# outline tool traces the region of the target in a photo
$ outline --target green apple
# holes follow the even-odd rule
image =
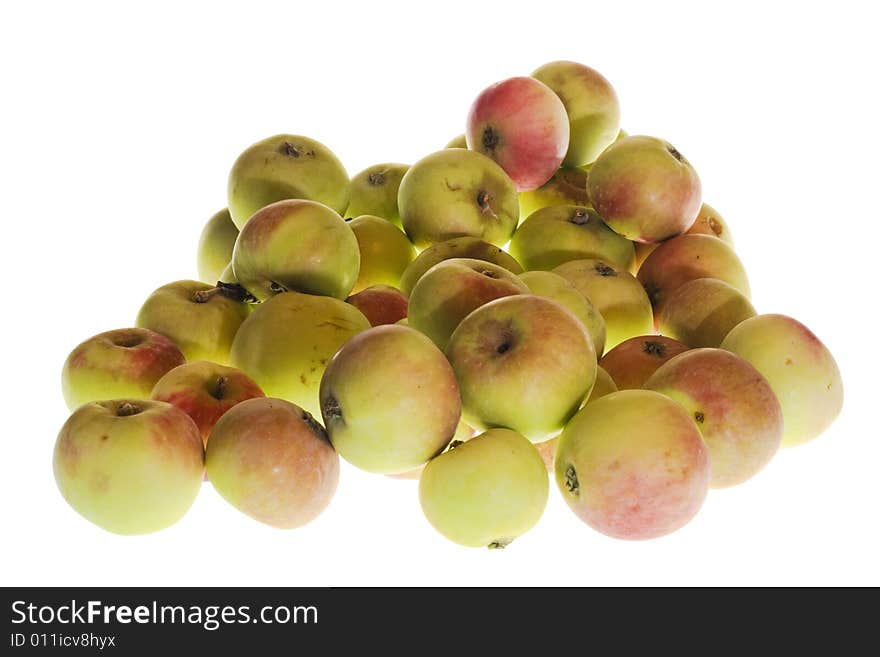
[[[281,134],[263,140],[252,145],[237,158],[229,175],[228,186],[228,206],[231,219],[240,230],[254,213],[266,206],[282,199],[307,199],[325,204],[341,215],[348,207],[350,182],[344,167],[337,157],[324,145],[314,140],[302,136]]]
[[[455,258],[438,263],[422,276],[416,284],[409,298],[408,313],[409,326],[424,333],[441,349],[445,349],[450,336],[462,320],[475,309],[492,300],[514,294],[529,293],[529,288],[516,275],[497,265],[475,259]]]
[[[529,271],[518,276],[526,284],[531,293],[548,298],[559,303],[573,314],[582,322],[592,341],[597,358],[603,353],[605,340],[605,322],[601,315],[586,297],[566,279],[560,275],[549,271]]]
[[[541,66],[532,75],[552,89],[561,99],[569,119],[570,135],[568,150],[564,161],[565,165],[575,167],[591,163],[617,138],[620,125],[620,109],[617,94],[607,79],[590,67],[571,61],[556,61]]]
[[[423,250],[406,269],[401,277],[400,286],[401,291],[407,295],[411,294],[413,288],[422,275],[438,263],[453,258],[470,258],[485,261],[503,267],[515,274],[521,273],[524,269],[514,258],[497,246],[473,237],[458,237],[434,244]]]
[[[349,295],[358,277],[360,262],[358,242],[350,226],[333,210],[317,202],[305,200],[284,200],[269,205],[256,212],[241,232],[236,242],[233,254],[233,268],[239,283],[258,299],[264,300],[281,291],[295,291],[344,299]]]
[[[277,528],[287,529],[302,526],[317,517],[329,504],[337,488],[339,473],[339,459],[320,424],[301,408],[284,400],[269,398],[258,398],[241,402],[223,415],[214,427],[207,447],[206,464],[208,477],[216,490],[230,504],[255,520]]]
[[[517,230],[510,243],[509,251],[526,270],[551,270],[568,261],[589,258],[604,260],[621,269],[629,270],[634,264],[634,251],[632,243],[609,228],[595,211],[587,207],[574,205],[558,205],[540,209],[527,218]]]
[[[230,356],[231,364],[242,370],[257,382],[268,396],[286,399],[317,417],[321,415],[318,394],[321,378],[328,361],[345,342],[358,333],[370,328],[370,323],[357,308],[335,298],[288,292],[276,295],[258,306],[243,323],[233,342]]]
[[[506,427],[523,434],[535,443],[557,434],[591,392],[596,376],[596,357],[592,342],[583,325],[573,314],[554,301],[531,294],[520,294],[497,299],[476,309],[461,322],[449,341],[446,352],[459,383],[465,422],[478,429]]]
[[[585,296],[589,299],[605,320],[606,330],[605,350],[612,349],[628,338],[653,332],[653,318],[650,300],[638,280],[625,270],[614,266],[607,261],[595,259],[582,259],[567,262],[555,268],[554,272],[566,278]]]
[[[469,547],[503,548],[533,527],[541,517],[547,504],[549,480],[541,458],[533,445],[519,433],[503,428],[494,428],[440,455],[428,463],[420,478],[419,499],[424,514],[433,527],[451,541]]]
[[[211,217],[204,227],[200,236],[197,254],[197,266],[199,279],[204,282],[214,284],[220,279],[224,271],[231,263],[233,248],[239,232],[232,220],[227,209],[223,209]]]
[[[111,401],[91,402],[80,406],[68,419],[59,433],[54,450],[53,464],[55,478],[61,494],[71,507],[88,520],[108,531],[119,534],[145,534],[163,529],[177,522],[191,507],[202,484],[204,465],[203,445],[197,426],[184,412],[165,402],[121,399]]]
[[[446,149],[429,155],[415,163],[404,176],[399,189],[398,204],[404,229],[412,242],[420,249],[455,237],[470,236],[501,246],[509,240],[519,220],[519,210],[516,187],[501,167],[491,159],[479,153],[463,149]]]
[[[765,314],[746,319],[729,332],[720,347],[732,352],[748,361],[766,378],[781,404],[784,420],[783,447],[795,446],[812,440],[825,431],[840,413],[843,403],[843,386],[840,371],[832,354],[816,335],[800,322],[788,316],[776,314]]]
[[[358,244],[360,256],[360,267],[358,276],[351,293],[357,293],[366,288],[378,285],[398,286],[403,273],[416,256],[415,248],[402,231],[390,222],[377,216],[363,215],[349,221],[348,225],[354,233]]]
[[[147,398],[154,385],[164,374],[185,362],[185,357],[176,344],[161,334],[142,328],[130,328],[110,331],[96,335],[75,347],[66,359],[62,371],[62,392],[68,408],[72,410],[87,402],[126,397],[137,398]]]
[[[370,472],[389,474],[406,472],[424,464],[443,450],[456,432],[461,413],[461,403],[454,373],[442,352],[424,335],[409,327],[388,325],[372,328],[353,337],[330,359],[322,379],[320,389],[321,412],[331,442],[342,457],[357,467]],[[401,386],[401,376],[417,384]]]
[[[466,135],[462,133],[451,140],[446,144],[445,148],[449,149],[452,148],[467,149]]]
[[[386,163],[369,167],[354,176],[351,181],[351,190],[349,203],[345,215],[348,219],[365,215],[371,215],[380,217],[392,223],[397,227],[402,228],[397,199],[400,183],[409,166],[404,164]]]
[[[204,283],[184,280],[171,283],[155,290],[147,299],[139,311],[136,322],[137,326],[155,331],[167,337],[176,343],[189,361],[205,360],[228,365],[230,347],[238,329],[249,313],[247,305],[225,295],[222,290]]]

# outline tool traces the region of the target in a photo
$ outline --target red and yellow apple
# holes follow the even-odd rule
[[[396,288],[385,285],[375,285],[362,290],[346,299],[346,303],[351,304],[363,313],[373,327],[388,324],[394,324],[406,318],[408,310],[408,298]]]
[[[377,216],[363,215],[349,221],[348,225],[354,233],[358,246],[360,257],[360,266],[358,276],[351,293],[356,293],[366,288],[378,285],[398,286],[403,273],[416,256],[415,248],[402,231],[390,222]]]

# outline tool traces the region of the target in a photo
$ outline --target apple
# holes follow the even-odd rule
[[[149,397],[154,400],[170,403],[182,410],[193,419],[200,432],[203,442],[207,443],[210,432],[221,416],[232,407],[244,400],[265,396],[259,386],[243,372],[235,368],[220,365],[206,361],[197,361],[178,366],[165,374],[155,385]]]
[[[573,314],[580,320],[590,337],[597,357],[603,353],[605,340],[605,322],[601,315],[587,298],[565,278],[553,272],[547,271],[530,271],[519,275],[520,280],[524,282],[531,293],[548,298],[559,303]]]
[[[702,506],[708,491],[710,476],[710,464],[708,450],[691,415],[678,403],[654,391],[642,390],[626,390],[610,394],[584,407],[567,426],[560,437],[554,464],[556,481],[563,498],[576,515],[595,530],[612,537],[624,539],[651,539],[673,532],[689,522]]]
[[[492,300],[514,294],[528,293],[529,289],[517,276],[502,267],[476,259],[456,258],[443,261],[433,267],[418,280],[409,298],[408,313],[409,326],[427,335],[440,349],[444,349],[452,333],[463,319],[475,309]]]
[[[639,389],[661,365],[682,353],[688,351],[689,347],[669,337],[654,335],[644,335],[631,338],[621,343],[604,355],[598,363],[610,375],[619,390]]]
[[[416,256],[416,250],[402,231],[387,220],[375,216],[363,215],[351,220],[348,224],[354,234],[358,244],[360,259],[360,265],[358,277],[351,292],[356,293],[369,287],[378,285],[399,286],[401,277],[408,266]]]
[[[393,163],[387,163],[371,166],[355,175],[351,180],[351,188],[350,199],[344,216],[351,218],[366,215],[378,216],[390,222],[401,229],[402,225],[397,200],[400,183],[404,174],[409,169],[409,165]]]
[[[628,338],[653,332],[653,317],[650,301],[645,291],[636,278],[626,271],[611,264],[607,261],[589,258],[569,261],[557,267],[553,271],[570,281],[583,295],[589,299],[605,320],[606,331],[605,350],[611,349]]]
[[[417,248],[424,249],[432,244],[457,237],[472,236],[501,247],[509,240],[519,220],[519,210],[516,187],[503,169],[491,159],[479,153],[463,149],[446,149],[424,157],[410,168],[401,181],[398,198],[398,205],[404,230]]]
[[[434,244],[423,250],[406,269],[401,277],[400,286],[401,291],[407,295],[411,294],[413,288],[422,275],[435,265],[442,261],[454,258],[469,258],[481,260],[503,267],[515,274],[522,273],[523,268],[514,258],[497,246],[473,237],[458,237]]]
[[[525,437],[508,429],[495,427],[440,455],[428,463],[420,479],[419,500],[426,518],[437,531],[453,542],[470,547],[504,548],[535,525],[542,516],[547,503],[549,483],[547,473],[535,448]]]
[[[570,139],[564,162],[567,166],[576,167],[592,163],[619,136],[620,110],[617,94],[607,79],[590,67],[571,61],[556,61],[541,66],[531,75],[545,84],[559,96],[565,108],[570,126]]]
[[[204,469],[204,452],[198,429],[189,416],[172,405],[164,402],[120,399],[111,401],[89,402],[79,407],[63,425],[55,444],[53,460],[54,475],[61,494],[71,507],[86,519],[110,532],[127,535],[151,533],[168,527],[183,517],[193,503],[201,486]]]
[[[730,487],[750,479],[766,465],[778,451],[784,430],[782,409],[768,381],[745,360],[729,352],[714,348],[692,349],[673,358],[657,369],[643,386],[667,396],[682,405],[694,419],[709,450],[711,470],[710,486],[714,488]]]
[[[206,464],[208,477],[216,490],[230,504],[255,520],[277,528],[289,529],[301,526],[313,520],[328,506],[337,488],[339,473],[339,459],[320,424],[301,408],[284,400],[269,398],[255,398],[237,404],[220,418],[213,430],[207,447]]]
[[[250,217],[260,209],[277,201],[285,199],[307,199],[325,204],[338,213],[343,213],[348,205],[350,184],[347,172],[336,156],[323,144],[303,136],[280,134],[263,140],[252,145],[237,158],[229,175],[228,184],[228,206],[230,215],[237,228],[241,230]]]
[[[349,297],[345,302],[357,307],[374,327],[379,325],[394,324],[406,318],[408,309],[408,299],[396,288],[384,285],[376,285],[365,289]]]
[[[756,315],[756,311],[749,300],[731,285],[720,280],[711,278],[700,278],[688,282],[678,287],[668,298],[658,326],[661,333],[677,340],[693,348],[700,347],[718,347],[728,332],[741,322]]]
[[[568,261],[589,258],[608,261],[617,268],[629,270],[634,264],[634,252],[632,243],[609,228],[595,211],[585,206],[569,205],[557,205],[538,210],[524,221],[517,230],[510,242],[509,251],[526,270],[551,270]]]
[[[800,322],[788,316],[777,314],[765,314],[746,319],[729,332],[721,344],[721,348],[733,352],[748,361],[766,378],[781,404],[784,420],[783,447],[795,446],[812,440],[825,431],[840,413],[843,403],[843,386],[840,371],[832,354],[816,335]]]
[[[422,465],[441,452],[451,440],[460,420],[461,403],[454,373],[442,352],[425,336],[412,328],[400,326],[379,326],[363,332],[349,340],[330,360],[321,381],[320,394],[322,417],[332,444],[342,457],[360,469],[383,474],[402,473]],[[400,385],[401,375],[416,385]]]
[[[703,203],[694,223],[686,234],[704,234],[716,237],[725,242],[732,247],[734,246],[733,238],[729,226],[722,216],[713,208],[707,204]]]
[[[520,216],[520,223],[540,209],[560,205],[571,205],[587,207],[591,207],[587,187],[587,173],[579,168],[561,168],[545,183],[534,190],[519,192]]]
[[[591,391],[596,377],[596,357],[592,341],[580,321],[558,303],[533,294],[520,294],[497,299],[478,308],[464,319],[452,335],[445,351],[461,388],[464,421],[478,429],[506,427],[523,434],[535,443],[557,434]]]
[[[660,242],[687,231],[695,221],[701,205],[701,183],[695,170],[679,151],[666,141],[652,137],[630,136],[614,143],[604,151],[590,168],[588,178],[588,191],[594,208],[611,228],[628,239],[639,242]]]
[[[199,241],[197,255],[197,266],[199,279],[204,282],[213,284],[219,280],[223,272],[231,262],[233,249],[239,231],[232,221],[227,209],[223,209],[212,216],[203,229]]]
[[[137,315],[136,326],[160,333],[176,343],[188,361],[206,360],[221,364],[229,364],[229,352],[233,339],[240,326],[249,313],[247,305],[227,296],[222,289],[200,282],[184,280],[168,284],[157,289],[148,297]]]
[[[655,320],[660,322],[667,299],[683,284],[699,278],[715,278],[727,283],[734,287],[748,299],[750,295],[750,287],[744,267],[732,248],[722,240],[706,235],[696,234],[694,235],[682,235],[661,244],[648,256],[638,271],[638,279],[644,287],[653,305]]]
[[[454,138],[448,142],[445,148],[449,149],[452,148],[467,149],[466,135],[462,133]]]
[[[81,343],[71,351],[64,364],[62,371],[62,392],[68,408],[72,410],[87,402],[124,397],[140,398],[147,397],[155,384],[165,373],[186,361],[184,355],[173,342],[161,334],[142,328],[129,328],[110,331],[96,335]]]
[[[335,212],[323,204],[305,200],[283,200],[265,207],[255,213],[242,230],[236,242],[233,254],[233,268],[239,283],[258,299],[262,301],[279,292],[295,291],[344,299],[348,296],[358,278],[360,262],[358,241],[350,226]]]
[[[481,92],[470,108],[467,120],[466,137],[468,148],[491,157],[505,170],[520,191],[534,190],[547,182],[560,167],[569,145],[568,117],[562,101],[549,87],[534,78],[526,77],[515,77],[497,83]]]
[[[268,396],[286,399],[315,416],[320,416],[318,393],[321,377],[328,361],[345,342],[358,333],[371,327],[369,321],[356,307],[334,298],[291,292],[276,295],[258,306],[244,322],[235,337],[230,354],[231,364],[248,374]]]

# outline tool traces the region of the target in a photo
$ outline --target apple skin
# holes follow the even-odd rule
[[[610,229],[596,212],[586,206],[558,205],[541,209],[530,216],[520,225],[510,242],[509,251],[526,270],[551,270],[568,261],[589,258],[608,261],[617,268],[628,270],[634,265],[634,251],[632,243]]]
[[[748,299],[750,295],[750,288],[747,275],[741,262],[730,246],[722,240],[706,235],[681,235],[661,244],[648,256],[638,271],[638,280],[643,284],[654,309],[654,319],[659,323],[667,299],[683,284],[699,278],[712,278],[719,279],[733,286]]]
[[[419,498],[422,509],[430,524],[447,539],[467,547],[503,548],[537,524],[545,509],[549,492],[549,479],[540,456],[533,445],[523,436],[508,429],[495,427],[438,456],[426,465],[419,484]]]
[[[363,313],[373,327],[381,325],[394,324],[406,318],[408,310],[408,300],[406,296],[394,287],[383,285],[375,285],[367,288],[349,297],[345,302],[354,306]]]
[[[768,381],[745,360],[727,351],[714,348],[697,348],[678,355],[662,365],[645,383],[644,388],[661,393],[679,403],[695,420],[709,451],[711,470],[710,487],[722,488],[740,484],[758,473],[778,451],[784,430],[782,409]]]
[[[569,145],[564,161],[566,166],[577,167],[591,163],[619,136],[620,110],[617,94],[606,78],[592,68],[570,61],[556,61],[541,66],[531,75],[544,83],[558,95],[564,105],[570,125],[570,136]]]
[[[220,365],[206,361],[198,361],[178,366],[165,374],[155,385],[149,397],[154,400],[170,403],[183,411],[192,418],[198,428],[204,443],[206,443],[213,427],[223,414],[238,403],[252,398],[263,397],[264,393],[256,383],[243,372],[235,368]]]
[[[519,193],[520,215],[520,223],[540,209],[560,205],[572,205],[586,207],[591,207],[587,187],[587,175],[585,171],[575,168],[561,168],[545,183],[536,189]]]
[[[358,277],[352,289],[352,294],[376,285],[398,286],[403,273],[416,256],[415,248],[403,232],[388,221],[380,217],[368,215],[363,215],[349,221],[348,225],[354,233],[358,245],[360,257],[360,267]]]
[[[81,343],[71,351],[62,368],[62,392],[68,408],[72,410],[87,402],[126,397],[137,398],[147,397],[155,384],[164,374],[185,362],[185,357],[176,344],[161,334],[142,328],[126,328],[101,333]]]
[[[369,321],[356,307],[334,298],[288,292],[279,294],[259,305],[244,322],[235,337],[230,354],[231,364],[245,372],[262,388],[266,395],[290,401],[316,417],[320,416],[318,393],[321,377],[328,361],[345,342],[358,333],[371,327]]]
[[[400,288],[404,294],[410,295],[415,284],[430,268],[442,261],[454,258],[470,258],[485,261],[503,267],[515,274],[522,273],[523,268],[514,258],[497,246],[473,237],[460,237],[451,239],[431,245],[421,252],[406,269],[401,277]]]
[[[214,286],[200,282],[184,280],[171,283],[157,289],[148,297],[137,315],[136,326],[160,333],[176,343],[188,361],[206,360],[225,365],[229,363],[229,352],[236,333],[249,312],[247,305],[217,293]]]
[[[578,319],[558,303],[536,295],[521,294],[497,299],[480,307],[467,316],[453,333],[446,350],[460,387],[465,422],[479,430],[501,426],[520,432],[535,443],[557,434],[590,393],[596,377],[596,358],[591,339]]]
[[[703,203],[694,223],[686,234],[703,234],[717,237],[733,248],[734,242],[729,226],[719,212],[706,203]]]
[[[693,348],[702,347],[718,347],[729,331],[741,322],[756,315],[756,311],[749,300],[732,286],[720,280],[711,278],[700,278],[688,282],[680,286],[669,296],[659,323],[660,333],[673,338]]]
[[[250,217],[260,209],[277,201],[285,199],[307,199],[325,204],[341,215],[346,210],[349,201],[350,183],[347,172],[337,157],[323,144],[303,136],[282,134],[270,137],[254,144],[239,155],[230,172],[228,182],[228,206],[231,218],[240,231]]]
[[[611,377],[619,390],[640,389],[655,371],[666,362],[678,355],[687,351],[689,347],[669,337],[654,335],[644,335],[631,338],[621,343],[601,357],[599,364]]]
[[[241,232],[236,242],[233,254],[233,268],[239,283],[258,299],[262,301],[281,291],[295,291],[344,299],[349,295],[359,275],[360,259],[358,241],[350,226],[336,213],[328,207],[314,201],[300,200],[283,200],[264,207],[253,215]]]
[[[542,296],[557,302],[571,312],[580,320],[590,337],[597,357],[603,353],[605,341],[605,322],[601,315],[587,298],[565,278],[553,272],[547,271],[530,271],[519,275],[520,280],[524,282],[532,294]]]
[[[446,149],[429,155],[415,163],[404,176],[399,189],[398,202],[403,228],[416,248],[423,249],[435,243],[463,236],[475,237],[502,247],[510,238],[519,220],[519,207],[515,185],[502,168],[491,159],[479,153],[463,149]]]
[[[597,367],[596,381],[590,394],[581,407],[594,401],[606,395],[618,390],[612,379],[603,368]],[[535,445],[545,464],[546,468],[549,473],[553,473],[554,469],[553,463],[559,439],[559,435],[555,437],[535,444]]]
[[[124,535],[145,534],[163,529],[177,522],[190,508],[201,487],[204,469],[204,451],[198,429],[188,415],[170,404],[154,401],[120,399],[110,401],[90,402],[79,407],[66,421],[59,434],[54,448],[53,465],[55,478],[61,494],[74,510],[91,522],[108,531]]]
[[[423,465],[443,450],[453,437],[461,417],[461,402],[455,376],[443,353],[425,336],[412,328],[401,326],[381,326],[362,332],[347,342],[330,360],[322,378],[320,389],[322,417],[332,444],[342,457],[360,469],[381,474],[402,473]],[[399,385],[401,374],[418,385]]]
[[[222,274],[231,261],[233,248],[239,232],[232,220],[227,209],[223,209],[211,217],[204,227],[200,236],[197,253],[197,267],[199,279],[204,282],[214,284],[219,280]]]
[[[511,295],[529,293],[528,286],[515,275],[502,267],[476,259],[457,258],[440,262],[423,275],[416,284],[410,296],[407,316],[409,326],[425,334],[441,349],[445,349],[451,335],[462,320],[474,310],[492,300]]]
[[[677,403],[656,392],[644,390],[627,390],[613,393],[585,406],[568,424],[560,437],[554,467],[557,484],[564,499],[575,514],[592,528],[611,537],[634,540],[655,538],[671,533],[689,522],[702,506],[709,488],[710,466],[708,450],[691,415]]]
[[[345,217],[352,218],[367,215],[378,216],[388,221],[397,227],[402,229],[402,225],[397,201],[400,183],[405,173],[409,169],[409,165],[396,163],[384,163],[369,167],[352,177],[350,198]]]
[[[645,291],[633,275],[605,260],[589,259],[573,260],[556,267],[553,271],[570,281],[583,295],[589,299],[605,320],[606,331],[605,349],[610,350],[628,338],[652,332],[654,325],[650,301]]]
[[[465,134],[462,133],[452,139],[446,144],[445,148],[448,149],[456,148],[461,149],[467,149],[467,143]]]
[[[569,133],[568,118],[562,101],[549,87],[532,77],[514,77],[494,84],[481,92],[471,106],[467,119],[466,137],[468,148],[492,158],[504,169],[516,185],[518,191],[534,190],[547,182],[560,167],[569,145]]]
[[[694,222],[701,206],[701,183],[695,170],[681,154],[667,142],[653,137],[630,136],[614,143],[604,151],[590,168],[588,176],[588,191],[594,208],[612,229],[628,239],[639,242],[656,242],[663,241],[687,231]]]
[[[766,378],[781,404],[785,425],[782,447],[798,446],[815,438],[830,426],[842,410],[844,394],[840,371],[832,354],[816,335],[800,322],[788,316],[777,314],[765,314],[747,319],[730,331],[721,344],[721,348],[735,353],[749,362]]]
[[[242,402],[231,409],[216,423],[208,444],[206,458],[207,474],[214,487],[227,502],[253,519],[276,528],[287,529],[299,527],[315,519],[329,504],[336,490],[339,476],[339,458],[331,445],[323,428],[312,416],[297,406],[283,400],[270,398],[257,398]]]

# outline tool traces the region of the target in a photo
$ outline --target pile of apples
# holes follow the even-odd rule
[[[444,536],[465,546],[503,547],[535,525],[545,508],[552,471],[562,496],[577,516],[594,529],[617,538],[646,539],[674,532],[697,514],[710,488],[738,485],[760,472],[781,446],[799,445],[821,434],[839,413],[844,395],[839,370],[827,347],[805,326],[786,315],[757,314],[749,300],[749,284],[724,218],[702,201],[700,179],[688,160],[666,140],[621,132],[618,97],[607,80],[590,67],[562,60],[488,87],[471,106],[464,135],[414,164],[378,164],[350,178],[340,161],[323,144],[301,136],[277,135],[254,144],[237,157],[228,180],[228,206],[205,225],[197,252],[200,281],[178,281],[160,287],[145,300],[133,327],[102,333],[75,347],[63,367],[63,392],[72,414],[57,437],[53,469],[62,495],[81,516],[114,533],[137,534],[166,528],[187,513],[205,479],[233,506],[260,522],[282,528],[300,527],[325,510],[337,487],[340,456],[361,470],[419,481],[419,498],[427,520]]]

